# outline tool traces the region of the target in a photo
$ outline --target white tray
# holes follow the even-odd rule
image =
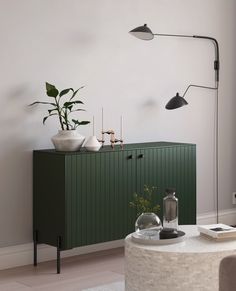
[[[181,231],[178,231],[178,237],[169,239],[161,239],[160,240],[159,235],[150,237],[142,236],[134,232],[131,235],[132,240],[137,243],[149,245],[160,245],[173,244],[181,242],[185,239],[185,232]]]

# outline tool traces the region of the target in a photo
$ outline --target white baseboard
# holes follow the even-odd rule
[[[28,243],[26,244],[13,246],[0,248],[0,270],[26,265],[33,264],[33,243]],[[61,252],[61,258],[67,257],[85,254],[100,251],[116,248],[124,246],[124,240],[118,240],[114,241],[96,244],[80,247],[65,251]],[[42,245],[38,245],[38,262],[42,262],[46,261],[55,260],[56,258],[56,248],[44,244],[40,244]]]
[[[0,270],[31,264],[33,263],[33,246],[32,242],[27,244],[19,245],[7,247],[0,248]],[[66,257],[90,253],[124,246],[124,240],[118,240],[116,241],[108,242],[86,246],[72,249],[73,250],[63,251],[61,254],[61,258]],[[38,245],[38,262],[50,261],[56,259],[56,248],[45,245]],[[224,210],[219,212],[219,222],[231,225],[236,225],[236,208],[232,209]],[[202,213],[197,216],[197,224],[209,224],[216,223],[216,212],[211,212],[209,213]]]

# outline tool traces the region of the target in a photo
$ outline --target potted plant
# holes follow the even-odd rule
[[[55,86],[50,84],[46,82],[46,92],[47,96],[52,100],[48,101],[36,101],[29,105],[32,106],[38,104],[49,105],[48,113],[43,119],[43,125],[48,118],[53,116],[57,116],[60,126],[60,130],[58,130],[58,134],[52,137],[52,141],[54,145],[56,150],[61,151],[74,151],[79,150],[83,143],[85,138],[77,132],[77,128],[82,125],[86,125],[90,123],[90,121],[81,121],[75,118],[75,114],[81,111],[86,111],[78,107],[78,105],[82,105],[84,103],[76,98],[79,92],[83,87],[75,90],[72,88],[63,89],[61,92]]]
[[[157,188],[153,186],[144,185],[144,192],[145,193],[141,194],[134,193],[133,197],[135,198],[129,203],[130,207],[134,208],[138,217],[135,223],[135,231],[141,234],[141,235],[150,236],[156,235],[156,231],[160,231],[162,229],[162,225],[161,221],[157,215],[157,214],[160,210],[160,205],[154,203],[153,195]]]

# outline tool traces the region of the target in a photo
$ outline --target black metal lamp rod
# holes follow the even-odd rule
[[[218,88],[218,81],[216,84],[216,87],[211,87],[198,85],[190,84],[186,89],[182,97],[184,97],[188,91],[191,87],[203,88],[206,89],[217,90]]]
[[[215,54],[214,69],[216,73],[215,78],[215,79],[218,84],[219,80],[219,69],[220,65],[219,58],[219,46],[218,42],[215,38],[206,36],[194,35],[189,35],[171,34],[161,34],[157,33],[159,34],[152,34],[155,36],[173,37],[190,38],[196,38],[209,40],[213,42],[215,47]],[[217,86],[218,88],[218,85]]]

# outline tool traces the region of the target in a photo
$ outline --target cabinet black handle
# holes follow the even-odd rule
[[[144,158],[144,154],[139,154],[138,156],[139,160],[140,158]]]
[[[128,160],[133,159],[133,155],[131,154],[132,155],[128,155],[127,158]]]

